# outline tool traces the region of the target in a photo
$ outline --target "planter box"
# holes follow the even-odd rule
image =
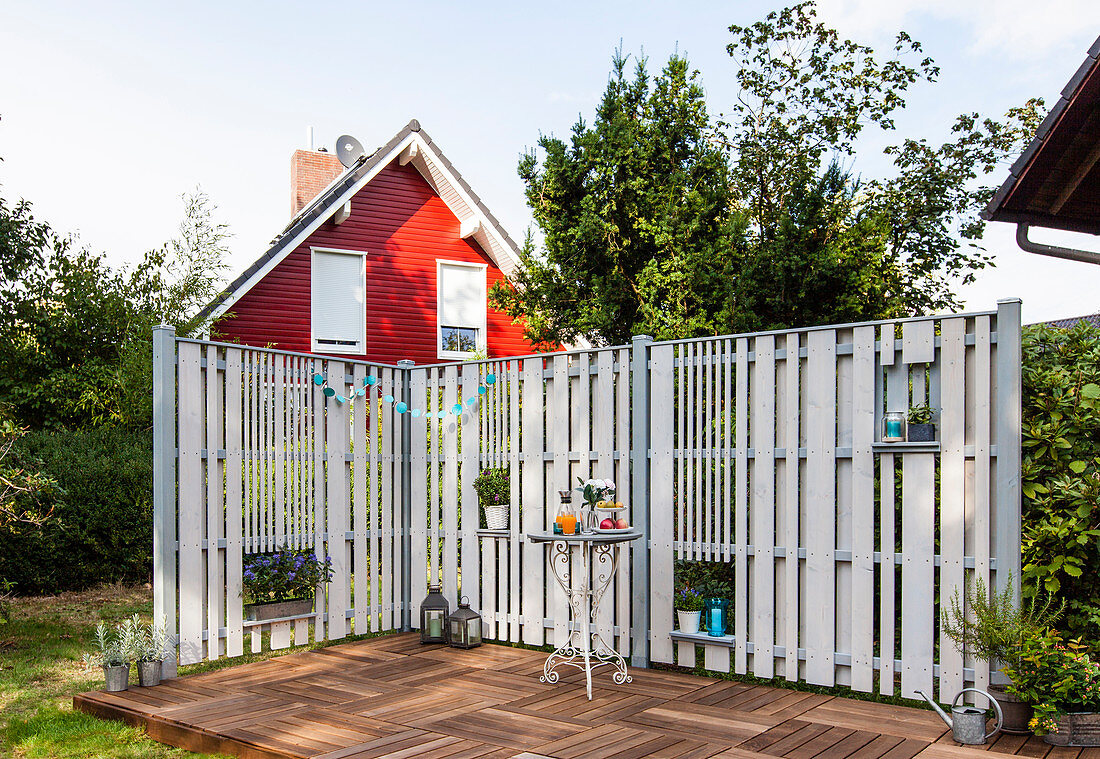
[[[907,438],[908,442],[931,442],[935,441],[935,424],[930,423],[924,424],[915,424],[909,423],[907,430]]]
[[[1046,743],[1058,746],[1091,747],[1100,746],[1100,713],[1081,712],[1065,714],[1059,718],[1057,725],[1057,732],[1046,734],[1043,738]]]
[[[244,609],[246,621],[259,621],[289,617],[304,617],[312,614],[314,610],[314,599],[310,598],[260,604],[247,604]]]

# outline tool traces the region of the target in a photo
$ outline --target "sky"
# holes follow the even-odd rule
[[[230,277],[247,267],[290,219],[290,155],[304,146],[311,126],[316,144],[331,149],[339,134],[352,134],[371,151],[415,117],[516,240],[532,222],[515,165],[542,133],[566,136],[579,115],[589,120],[605,86],[613,51],[648,56],[653,70],[678,51],[700,70],[712,115],[728,110],[737,93],[732,62],[725,52],[730,24],[750,25],[782,2],[504,2],[334,3],[236,2],[142,3],[3,0],[0,17],[0,194],[32,201],[36,215],[122,266],[173,237],[183,213],[182,194],[200,187],[217,206],[217,219],[231,228]],[[914,89],[892,135],[867,134],[852,167],[865,177],[879,176],[890,168],[881,148],[908,135],[942,141],[955,114],[973,111],[994,117],[1036,95],[1053,104],[1100,31],[1100,2],[1078,0],[820,0],[820,17],[846,36],[885,51],[903,28],[941,65],[940,81]],[[1022,253],[1015,244],[1013,225],[990,224],[985,241],[998,266],[979,272],[977,282],[958,291],[968,310],[993,308],[999,298],[1022,297],[1025,322],[1100,312],[1100,267]],[[1100,239],[1033,229],[1032,239],[1100,250]],[[988,180],[998,186],[1007,175],[1007,165]]]

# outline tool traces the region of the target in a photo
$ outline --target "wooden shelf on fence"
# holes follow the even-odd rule
[[[712,636],[705,632],[691,633],[678,630],[672,630],[670,635],[674,641],[691,642],[702,644],[717,645],[723,645],[731,648],[734,647],[736,639],[733,635]]]
[[[480,529],[475,532],[478,537],[501,538],[509,538],[512,532],[508,529]]]
[[[929,441],[927,442],[906,442],[886,443],[880,442],[872,443],[872,451],[876,453],[935,453],[940,451],[940,441]]]

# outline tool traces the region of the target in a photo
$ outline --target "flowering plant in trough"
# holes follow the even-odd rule
[[[244,590],[252,603],[272,603],[293,600],[314,598],[318,586],[331,580],[333,572],[330,558],[319,559],[309,549],[293,549],[285,546],[274,552],[245,556],[243,568]]]
[[[1034,705],[1034,715],[1030,727],[1039,735],[1056,732],[1060,718],[1068,713],[1100,712],[1100,663],[1092,662],[1087,652],[1088,647],[1079,641],[1064,642],[1058,633],[1052,631],[1023,641],[1017,663],[1005,670],[1013,682],[1007,689],[1018,697]]]

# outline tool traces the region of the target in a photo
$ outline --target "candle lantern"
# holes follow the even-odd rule
[[[720,598],[708,598],[705,603],[705,615],[704,617],[705,625],[708,635],[716,637],[725,635],[727,624],[727,616],[728,600]]]
[[[427,596],[421,604],[420,611],[420,638],[422,644],[431,643],[443,643],[447,642],[445,637],[449,606],[438,585],[431,585]]]
[[[881,441],[885,443],[896,442],[903,442],[906,438],[906,414],[903,412],[886,412],[883,417],[883,424]]]
[[[471,609],[467,597],[464,596],[455,612],[449,616],[449,642],[452,647],[467,649],[482,645],[482,619],[479,614]]]

